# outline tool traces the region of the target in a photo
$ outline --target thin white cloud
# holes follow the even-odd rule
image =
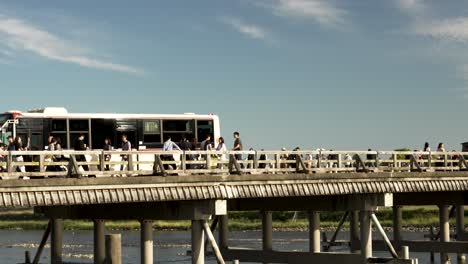
[[[226,24],[230,26],[234,29],[240,33],[245,35],[250,38],[255,39],[262,40],[266,40],[268,35],[266,30],[256,25],[246,23],[237,18],[229,17],[223,17],[221,20]]]
[[[424,5],[423,0],[396,0],[396,3],[399,8],[404,11],[412,13],[419,13],[424,11],[425,10],[425,6]]]
[[[347,12],[343,9],[336,7],[331,1],[319,0],[272,0],[272,1],[256,3],[262,6],[267,7],[272,10],[273,14],[284,17],[293,18],[302,18],[311,19],[324,26],[328,26],[335,27],[344,25],[346,21],[345,17]]]
[[[415,34],[423,36],[430,37],[440,40],[448,41],[463,42],[468,42],[468,17],[462,17],[458,18],[454,18],[423,23],[419,23],[413,26],[412,30]]]
[[[16,51],[21,50],[30,52],[48,59],[62,62],[75,64],[84,67],[118,72],[130,74],[140,75],[145,72],[137,68],[121,64],[104,61],[90,57],[90,55],[83,54],[83,50],[76,45],[70,44],[65,40],[57,36],[42,29],[36,27],[22,20],[8,17],[0,15],[0,41],[4,46]]]

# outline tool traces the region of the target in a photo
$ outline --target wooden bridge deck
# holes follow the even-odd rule
[[[453,192],[468,191],[468,172],[415,172],[377,173],[350,173],[280,174],[240,175],[197,175],[189,176],[100,178],[92,178],[74,179],[64,178],[28,180],[16,180],[0,181],[0,208],[23,208],[41,206],[74,205],[109,204],[147,202],[188,201],[195,200],[228,200],[254,198],[304,197],[359,194],[392,193]]]

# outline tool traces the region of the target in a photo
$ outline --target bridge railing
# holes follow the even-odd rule
[[[455,171],[467,169],[468,152],[437,152],[385,151],[251,151],[156,151],[149,150],[137,151],[106,151],[100,150],[78,151],[63,150],[65,151],[9,151],[0,152],[0,178],[5,179],[12,179],[24,177],[55,177],[108,176],[166,175],[171,174],[183,175],[200,174],[235,174],[296,173],[344,173],[361,172],[436,171]]]

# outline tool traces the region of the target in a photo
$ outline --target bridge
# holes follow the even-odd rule
[[[468,188],[467,153],[459,152],[333,151],[250,151],[236,152],[200,151],[172,152],[150,151],[36,151],[0,152],[6,158],[0,165],[4,168],[0,175],[0,208],[32,208],[51,219],[33,262],[37,261],[49,236],[51,237],[51,263],[62,263],[62,239],[63,219],[88,219],[94,221],[94,263],[118,263],[118,257],[105,250],[105,220],[136,219],[141,222],[141,263],[153,263],[152,229],[151,220],[192,220],[192,263],[204,263],[206,236],[220,264],[228,260],[271,263],[416,263],[407,254],[408,247],[412,252],[441,252],[441,263],[450,263],[448,253],[457,253],[459,263],[464,263],[464,255],[468,250],[468,237],[464,230],[463,218]],[[279,252],[272,249],[272,211],[308,211],[310,223],[310,252]],[[437,241],[406,241],[402,235],[402,207],[410,205],[439,205],[440,233]],[[228,211],[260,211],[262,216],[263,250],[229,247]],[[320,241],[320,211],[343,211],[343,217],[335,234],[349,217],[350,225],[350,253],[329,252],[340,243],[334,235],[329,241]],[[393,240],[388,239],[375,214],[378,207],[393,207]],[[449,217],[456,214],[456,241],[451,241]],[[374,249],[389,250],[390,258],[373,258]],[[376,226],[383,240],[372,240],[372,225]],[[217,226],[219,236],[216,241],[213,234]],[[241,153],[245,159],[235,159]]]

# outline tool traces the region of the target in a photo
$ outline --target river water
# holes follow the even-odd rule
[[[190,232],[180,231],[154,231],[154,263],[190,263],[190,256],[187,256],[187,250],[190,250]],[[0,264],[20,263],[24,263],[24,255],[26,250],[30,251],[33,258],[42,236],[42,231],[33,231],[9,230],[7,231],[0,231]],[[93,231],[66,231],[64,234],[64,261],[72,263],[92,263],[93,243]],[[307,232],[291,231],[292,232],[278,231],[273,234],[274,250],[289,251],[307,251],[308,245]],[[133,264],[139,262],[139,231],[119,231],[122,235],[122,253],[123,263]],[[261,249],[261,232],[255,231],[248,231],[244,232],[231,232],[229,235],[229,245],[234,246]],[[403,238],[411,240],[422,240],[424,234],[420,232],[405,232]],[[429,263],[429,253],[411,253],[410,257],[419,259],[419,263]],[[44,251],[39,263],[50,263],[49,252],[48,246]],[[382,256],[389,257],[389,254],[385,252],[375,252],[373,256]],[[337,239],[347,239],[347,233],[342,233]],[[208,258],[206,263],[216,263],[214,258]],[[439,260],[439,256],[436,253],[436,264]],[[455,264],[456,256],[452,255],[452,259]],[[345,251],[348,249],[342,248],[337,251]],[[374,238],[378,238],[378,234],[374,234]],[[331,234],[326,234],[329,239]]]

